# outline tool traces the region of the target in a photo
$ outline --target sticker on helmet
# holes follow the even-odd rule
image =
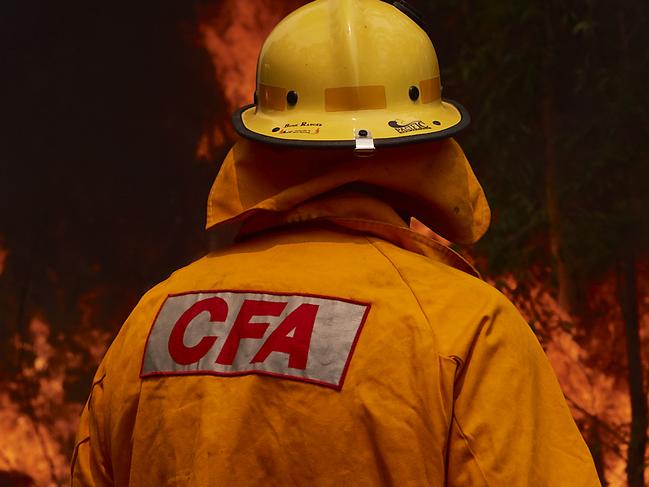
[[[319,134],[321,129],[323,125],[322,123],[303,122],[299,123],[289,123],[285,124],[283,128],[279,132],[279,134],[305,134],[314,135]]]
[[[388,123],[389,126],[394,129],[399,133],[406,133],[418,131],[423,130],[429,130],[432,128],[420,120],[410,122],[406,122],[399,120],[393,120]]]
[[[237,291],[207,291],[168,296],[163,304],[152,326],[143,357],[141,377],[180,375],[202,375],[235,376],[253,374],[269,375],[323,385],[340,390],[370,305],[338,298],[320,297],[298,294],[290,295]]]

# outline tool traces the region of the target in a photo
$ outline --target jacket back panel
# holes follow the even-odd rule
[[[107,441],[116,447],[113,458],[131,459],[112,466],[116,478],[129,479],[133,485],[340,485],[439,485],[444,479],[445,450],[452,413],[453,384],[456,362],[440,355],[434,333],[415,296],[391,262],[366,237],[322,230],[283,231],[242,243],[224,253],[214,253],[175,273],[171,278],[148,293],[129,320],[107,356],[104,396],[111,410],[130,409],[118,422],[108,421]],[[317,295],[368,303],[371,309],[362,329],[341,390],[293,380],[255,375],[223,377],[204,375],[138,378],[146,340],[157,311],[168,295],[193,291],[226,290]],[[437,276],[429,271],[430,289],[434,292]],[[434,269],[436,263],[428,263],[424,272]]]

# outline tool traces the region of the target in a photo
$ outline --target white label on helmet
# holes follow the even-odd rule
[[[140,377],[177,375],[208,375],[231,376],[258,374],[277,376],[341,389],[352,354],[371,305],[337,298],[248,292],[208,291],[169,296],[163,304],[153,324],[147,341]]]

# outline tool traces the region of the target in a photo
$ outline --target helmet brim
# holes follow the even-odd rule
[[[255,104],[250,104],[239,109],[232,115],[232,122],[237,133],[245,138],[262,143],[288,147],[321,149],[328,148],[356,148],[356,142],[352,130],[347,131],[350,135],[349,139],[339,139],[339,138],[319,140],[296,138],[287,138],[279,136],[275,136],[270,132],[264,133],[260,130],[255,130],[254,126],[247,126],[244,120],[245,116],[255,110]],[[455,109],[459,114],[459,120],[452,126],[429,132],[409,135],[400,134],[390,137],[377,137],[373,139],[375,147],[387,147],[445,139],[450,137],[467,128],[471,121],[470,114],[464,106],[458,102],[450,99],[442,99],[443,103]],[[371,126],[363,127],[372,130]],[[426,127],[431,130],[430,126]]]

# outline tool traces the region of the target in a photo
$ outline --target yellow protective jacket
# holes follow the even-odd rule
[[[507,298],[479,279],[471,266],[449,248],[408,228],[395,208],[412,215],[455,242],[473,242],[483,234],[489,224],[489,210],[483,194],[459,146],[453,140],[385,150],[367,159],[336,151],[290,151],[239,141],[229,154],[209,196],[208,225],[217,248],[149,291],[128,318],[98,369],[79,427],[72,467],[73,486],[404,486],[587,487],[600,485],[588,450],[574,423],[551,367],[531,330]]]

